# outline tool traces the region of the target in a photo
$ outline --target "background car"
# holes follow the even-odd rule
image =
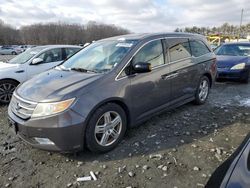
[[[217,79],[232,79],[241,81],[246,83],[249,81],[250,67],[250,42],[245,42],[247,43],[228,43],[224,44],[216,49],[215,52],[217,56]]]
[[[0,62],[0,102],[5,104],[9,103],[13,92],[18,84],[23,82],[40,73],[50,69],[60,64],[64,60],[70,57],[82,48],[78,46],[66,45],[50,45],[48,46],[41,46],[32,48],[26,51],[7,62]]]
[[[16,55],[22,53],[22,50],[21,49],[10,46],[2,46],[0,49],[0,55]]]
[[[237,149],[222,165],[218,167],[212,175],[208,182],[206,186],[206,188],[237,188],[245,188],[250,187],[250,136],[250,132],[246,137],[242,143]]]
[[[35,47],[35,45],[21,45],[17,47],[20,48],[22,51],[23,52],[27,50],[28,49]]]

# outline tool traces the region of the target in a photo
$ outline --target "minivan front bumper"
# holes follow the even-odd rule
[[[8,110],[9,122],[13,129],[20,138],[32,146],[37,148],[51,151],[70,152],[76,151],[83,150],[84,142],[84,125],[85,120],[82,116],[70,109],[62,113],[57,115],[44,118],[31,118],[28,120],[24,120],[18,117],[12,112],[10,108]]]

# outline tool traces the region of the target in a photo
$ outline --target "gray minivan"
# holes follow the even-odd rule
[[[127,128],[132,127],[141,123],[156,113],[193,101],[197,104],[204,104],[207,98],[216,74],[216,58],[203,36],[183,33],[167,33],[163,34],[133,34],[100,40],[93,43],[70,58],[58,67],[43,73],[20,85],[15,91],[8,109],[9,120],[16,133],[24,140],[35,147],[47,150],[70,152],[84,149],[84,145],[93,152],[106,152],[114,148],[122,139]]]

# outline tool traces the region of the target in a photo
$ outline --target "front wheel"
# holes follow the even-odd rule
[[[14,51],[10,54],[15,55],[16,55],[18,54]]]
[[[126,115],[123,109],[118,105],[114,103],[108,103],[104,105],[97,109],[91,117],[86,128],[86,134],[85,132],[86,139],[86,143],[87,147],[90,151],[99,153],[102,152],[106,152],[111,150],[118,145],[118,144],[122,139],[125,133],[127,125],[127,120]]]
[[[194,103],[200,105],[205,103],[208,97],[210,89],[210,82],[207,76],[203,76],[203,78],[202,76],[199,82],[199,84],[196,90]]]
[[[3,104],[8,104],[10,102],[12,95],[18,84],[17,82],[10,80],[4,80],[0,81],[0,103]]]
[[[249,83],[250,75],[250,71],[248,71],[247,76],[242,80],[240,81],[247,84]]]

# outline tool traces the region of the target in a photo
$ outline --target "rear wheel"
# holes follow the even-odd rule
[[[18,54],[14,51],[10,54],[15,55],[16,55]]]
[[[12,80],[4,80],[0,81],[0,103],[3,104],[8,104],[10,102],[12,95],[18,84],[18,83]]]
[[[118,105],[114,103],[109,103],[97,109],[91,117],[87,126],[85,136],[86,134],[86,144],[89,150],[93,152],[106,152],[112,150],[122,139],[125,133],[127,125],[127,122],[126,115],[123,109]]]
[[[200,105],[205,103],[208,97],[210,88],[210,82],[207,76],[202,76],[204,77],[201,77],[200,81],[195,94],[195,98],[194,103]]]

